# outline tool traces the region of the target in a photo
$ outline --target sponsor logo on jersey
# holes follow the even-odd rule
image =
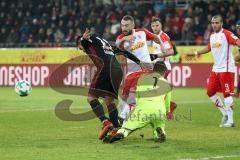
[[[220,43],[213,43],[212,46],[212,48],[219,48],[223,45]]]
[[[153,48],[155,49],[159,49],[159,45],[155,44],[153,44]]]
[[[139,42],[136,44],[131,46],[130,49],[132,51],[133,51],[144,46],[144,42]]]

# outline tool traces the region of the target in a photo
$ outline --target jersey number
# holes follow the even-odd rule
[[[153,77],[154,81],[153,87],[154,89],[157,85],[158,81],[158,77]]]
[[[226,82],[225,84],[225,92],[230,92],[230,88],[228,84]]]
[[[104,39],[102,39],[98,37],[96,37],[99,41],[100,39],[101,44],[102,42],[102,47],[106,54],[114,55],[113,52],[113,50],[110,44]]]

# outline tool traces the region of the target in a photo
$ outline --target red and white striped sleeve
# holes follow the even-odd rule
[[[147,28],[144,28],[140,29],[136,29],[136,31],[142,31],[146,34],[146,38],[149,42],[149,40],[154,40],[155,38],[155,34],[154,34],[146,29]]]
[[[224,29],[224,31],[223,31],[230,45],[231,44],[236,45],[236,44],[239,39],[238,37],[234,35],[231,31]]]

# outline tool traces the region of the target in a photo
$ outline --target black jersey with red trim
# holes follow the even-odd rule
[[[121,54],[121,53],[128,58],[132,60],[136,63],[139,64],[140,62],[138,58],[131,53],[127,51],[123,50],[121,50],[118,48],[113,49],[112,47],[107,40],[100,38],[96,36],[91,35],[90,38],[90,40],[81,39],[81,43],[89,57],[91,58],[94,64],[98,67],[100,67],[99,65],[103,64],[104,66],[108,65],[112,62],[116,62],[115,54]]]

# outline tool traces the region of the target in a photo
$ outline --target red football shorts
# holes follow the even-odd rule
[[[209,97],[213,96],[217,92],[222,92],[225,98],[233,94],[234,92],[234,77],[235,73],[231,72],[210,72],[208,84],[207,89],[207,93]]]
[[[167,70],[164,76],[164,77],[166,80],[168,76],[171,72],[171,70]]]
[[[136,90],[137,83],[140,76],[146,72],[142,71],[139,71],[137,72],[133,72],[129,74],[126,75],[123,85],[123,89],[122,93],[124,96],[129,95],[129,93],[130,91],[135,92]]]

